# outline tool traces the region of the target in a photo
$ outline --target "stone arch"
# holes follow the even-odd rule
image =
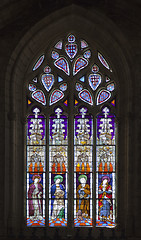
[[[132,78],[133,74],[131,70],[131,64],[132,52],[128,43],[124,38],[119,29],[107,18],[98,12],[96,11],[91,12],[77,6],[73,5],[57,11],[56,11],[43,19],[29,30],[25,36],[21,40],[11,56],[7,69],[5,82],[6,82],[5,106],[6,118],[6,130],[7,134],[6,141],[7,142],[6,149],[5,175],[9,176],[5,181],[6,190],[5,197],[5,201],[7,206],[5,210],[5,221],[7,229],[11,229],[19,234],[21,228],[24,229],[24,234],[30,235],[30,229],[26,230],[24,223],[24,213],[23,209],[24,203],[24,170],[24,131],[25,115],[24,102],[25,98],[24,93],[24,89],[26,80],[24,77],[27,70],[30,66],[32,60],[36,58],[42,49],[56,39],[72,31],[87,39],[91,44],[95,43],[102,51],[108,59],[111,62],[115,72],[119,87],[118,94],[119,98],[117,100],[119,106],[118,110],[119,126],[119,140],[120,138],[118,155],[121,160],[118,164],[119,177],[118,184],[119,193],[118,200],[118,224],[117,231],[121,231],[127,223],[127,217],[128,205],[124,210],[122,202],[126,203],[128,196],[128,186],[126,186],[125,182],[128,178],[128,171],[124,171],[130,159],[129,156],[129,143],[127,138],[129,129],[131,127],[131,123],[128,118],[130,112],[132,112],[132,101],[134,93],[131,91],[132,87]],[[95,234],[98,234],[99,230],[95,230]],[[51,232],[53,235],[53,230],[49,230],[51,235]],[[129,205],[132,203],[130,199]],[[66,230],[64,230],[64,234],[66,234]]]

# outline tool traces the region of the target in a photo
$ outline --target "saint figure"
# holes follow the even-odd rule
[[[84,218],[82,217],[86,218],[90,218],[90,194],[91,196],[90,188],[89,184],[86,184],[87,180],[87,176],[82,174],[82,175],[79,176],[78,180],[80,183],[78,187],[77,186],[76,195],[77,199],[76,210],[76,214],[78,219],[81,220]]]
[[[103,176],[101,180],[102,181],[99,187],[99,210],[100,220],[103,221],[111,220],[111,216],[110,215],[112,212],[112,190],[111,185],[109,185],[110,180],[109,176]]]
[[[52,219],[61,218],[65,218],[65,204],[64,200],[66,197],[66,193],[64,185],[60,183],[63,181],[63,176],[59,175],[56,175],[54,178],[54,182],[55,182],[51,187],[51,198],[52,196],[51,205],[51,217]]]
[[[42,200],[43,196],[43,188],[42,184],[38,183],[42,180],[41,179],[40,175],[34,175],[32,178],[33,182],[34,183],[30,184],[28,192],[28,197],[29,201],[28,199],[29,207],[29,216],[31,220],[42,220],[43,218],[43,198]]]

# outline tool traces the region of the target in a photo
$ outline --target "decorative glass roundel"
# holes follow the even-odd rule
[[[47,67],[44,67],[44,73],[50,73],[51,72],[51,68],[49,66],[45,66]]]
[[[43,84],[43,85],[47,91],[51,91],[50,90],[52,87],[54,83],[54,78],[53,74],[43,74],[41,78],[41,80]]]
[[[75,36],[71,34],[70,36],[69,34],[68,41],[70,43],[76,42],[75,41]]]
[[[44,105],[46,105],[46,101],[45,94],[42,92],[44,91],[38,90],[34,91],[32,94],[32,98],[39,102],[40,103]]]
[[[84,58],[83,57],[79,57],[79,59],[78,57],[74,64],[73,71],[73,75],[77,74],[77,73],[88,65],[88,61]]]
[[[88,45],[86,42],[87,41],[81,40],[81,49],[83,49],[89,46]]]
[[[54,104],[60,100],[64,97],[64,93],[61,91],[57,89],[53,91],[50,97],[50,105]]]
[[[52,58],[54,59],[58,59],[59,58],[59,54],[55,51],[52,51]]]
[[[45,55],[42,55],[37,61],[34,66],[33,68],[33,72],[34,71],[40,67],[40,66],[43,62],[45,57]]]
[[[81,100],[91,105],[93,105],[92,95],[90,93],[87,89],[82,90],[81,93],[80,91],[78,95]]]
[[[58,41],[60,42],[56,43],[55,48],[61,50],[62,48],[62,41]]]
[[[105,90],[101,90],[98,94],[97,99],[97,105],[101,104],[105,102],[111,97],[111,93],[109,91]]]
[[[83,56],[87,59],[89,59],[91,57],[91,53],[89,49],[88,51],[85,52]]]
[[[76,89],[77,91],[81,91],[83,88],[83,87],[80,83],[76,83]]]
[[[31,91],[35,91],[36,90],[36,86],[32,84],[29,84],[29,90]]]
[[[71,57],[71,59],[75,57],[77,53],[77,44],[72,43],[70,44],[66,44],[65,49],[66,52],[69,57],[70,59]]]
[[[97,73],[99,70],[99,68],[95,63],[92,68],[92,72]]]
[[[109,65],[106,60],[101,53],[98,52],[98,58],[102,64],[105,68],[110,69]]]
[[[98,74],[90,74],[88,79],[89,81],[89,83],[91,87],[94,91],[97,89],[101,82],[101,76]]]
[[[113,91],[114,89],[114,83],[110,83],[112,84],[107,85],[107,90],[109,91]]]
[[[61,84],[59,88],[61,89],[59,90],[66,91],[67,89],[67,83],[62,83],[64,84]]]
[[[63,57],[61,57],[57,59],[54,63],[55,66],[63,71],[68,75],[70,74],[68,61]]]

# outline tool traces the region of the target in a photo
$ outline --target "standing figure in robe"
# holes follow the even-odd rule
[[[80,183],[78,187],[77,186],[76,195],[77,199],[76,208],[76,214],[78,219],[81,220],[84,218],[82,217],[86,218],[90,218],[90,194],[91,196],[90,188],[89,184],[86,184],[87,180],[87,176],[82,174],[82,175],[79,176],[78,180]]]
[[[52,219],[61,218],[65,218],[65,203],[64,199],[66,198],[66,193],[64,185],[60,183],[63,181],[63,176],[59,175],[56,175],[54,178],[54,182],[55,182],[51,187],[51,198],[52,196],[51,205],[51,217]]]
[[[103,176],[101,180],[102,180],[102,182],[99,187],[99,193],[98,191],[99,197],[98,195],[99,199],[99,212],[100,220],[103,221],[112,220],[110,214],[111,216],[112,210],[112,190],[111,185],[109,185],[110,180],[109,176]]]
[[[29,207],[29,216],[31,220],[42,220],[43,218],[43,188],[42,184],[38,183],[42,180],[41,179],[40,175],[34,175],[32,178],[33,182],[34,183],[30,184],[28,192],[28,197],[29,201],[28,199]]]

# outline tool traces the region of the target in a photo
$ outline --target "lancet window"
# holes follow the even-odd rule
[[[66,227],[71,223],[75,227],[106,227],[111,228],[116,226],[116,146],[117,142],[116,105],[116,88],[115,75],[112,70],[110,62],[95,46],[91,46],[86,40],[73,34],[69,34],[51,45],[50,50],[44,49],[34,62],[27,72],[28,83],[26,83],[26,89],[27,99],[26,106],[27,112],[26,135],[26,221],[27,227],[39,227],[43,226],[56,227]],[[69,223],[68,215],[71,210],[69,202],[73,207],[73,218]],[[70,196],[70,192],[73,192],[73,196]]]

